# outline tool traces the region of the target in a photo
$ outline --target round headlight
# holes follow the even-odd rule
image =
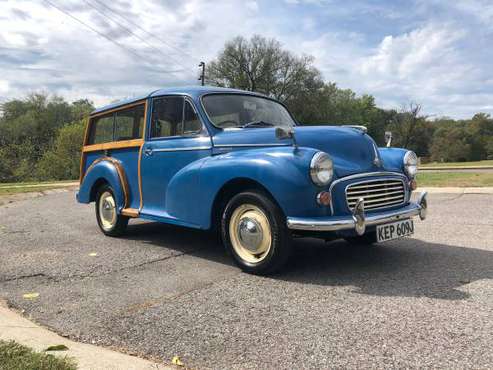
[[[323,186],[327,185],[332,180],[333,174],[333,163],[330,157],[327,153],[321,152],[317,152],[313,157],[310,164],[310,175],[312,180],[316,185]]]
[[[407,151],[403,159],[403,164],[405,173],[411,178],[413,178],[416,176],[418,169],[418,159],[416,155],[413,151]]]

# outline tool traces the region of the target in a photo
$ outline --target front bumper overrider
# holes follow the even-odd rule
[[[352,215],[339,217],[315,217],[311,218],[295,217],[287,217],[287,227],[292,230],[315,231],[332,231],[353,230],[359,235],[364,235],[367,226],[379,225],[395,221],[407,219],[418,216],[423,220],[426,218],[427,208],[426,192],[422,192],[419,196],[417,203],[410,203],[406,206],[396,210],[375,212],[370,215],[365,214],[363,197],[359,199],[354,208]]]

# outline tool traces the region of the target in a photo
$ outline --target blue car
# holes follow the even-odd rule
[[[342,237],[351,243],[366,245],[411,235],[414,230],[413,217],[426,218],[426,193],[419,195],[416,202],[411,202],[411,192],[416,189],[417,156],[411,151],[391,147],[379,148],[363,126],[300,126],[282,103],[260,94],[238,90],[210,87],[184,87],[157,90],[148,95],[103,107],[91,113],[82,149],[80,187],[76,198],[82,203],[95,202],[97,222],[103,233],[109,236],[123,235],[130,218],[139,218],[204,230],[215,230],[220,234],[226,249],[244,271],[257,274],[268,274],[279,269],[290,258],[292,237],[309,236],[330,240]]]

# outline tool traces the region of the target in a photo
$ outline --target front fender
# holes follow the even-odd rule
[[[102,158],[102,159],[94,161],[88,168],[84,177],[81,183],[77,198],[80,203],[89,203],[95,200],[94,198],[96,187],[103,182],[108,183],[113,189],[119,211],[125,207],[127,202],[127,195],[125,189],[125,179],[120,166],[117,160],[110,158]]]
[[[316,150],[307,148],[282,147],[284,148],[264,148],[234,151],[224,154],[205,158],[193,163],[177,173],[169,183],[166,202],[167,206],[167,212],[172,216],[207,229],[211,226],[211,211],[217,195],[226,184],[236,179],[246,179],[257,182],[269,192],[286,215],[300,215],[323,216],[327,215],[329,211],[326,207],[320,207],[316,202],[316,194],[321,190],[313,184],[309,176],[309,164]]]
[[[398,148],[379,148],[379,153],[383,163],[384,169],[390,171],[403,173],[403,160],[404,156],[407,151],[406,149]]]

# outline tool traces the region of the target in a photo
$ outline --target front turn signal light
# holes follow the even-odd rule
[[[410,189],[413,191],[417,189],[417,183],[415,179],[412,179],[409,184]]]
[[[329,206],[330,204],[330,193],[326,191],[321,191],[323,192],[318,193],[317,198],[317,203],[323,206]]]

